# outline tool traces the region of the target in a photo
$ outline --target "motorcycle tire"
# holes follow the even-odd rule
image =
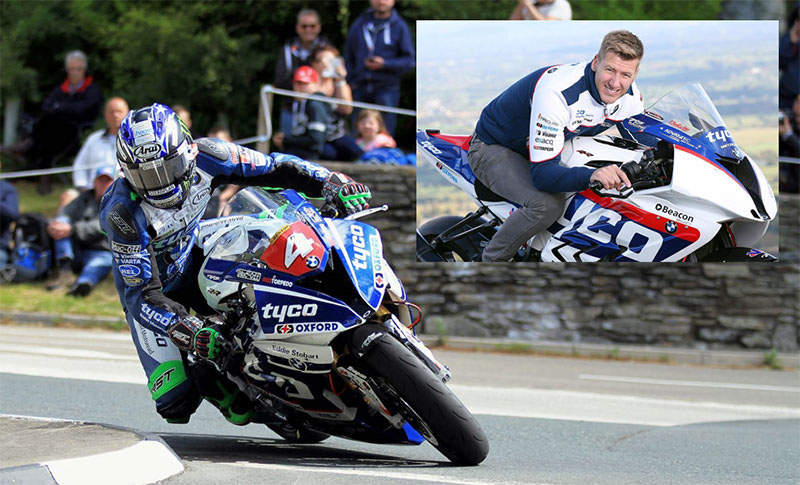
[[[488,454],[489,448],[488,440],[482,428],[475,418],[446,385],[433,374],[412,352],[396,339],[386,335],[362,357],[380,384],[387,386],[397,398],[394,404],[407,421],[436,448],[453,463],[461,465],[476,465],[482,462]]]
[[[477,261],[482,251],[480,244],[481,240],[487,241],[491,239],[492,234],[476,234],[449,241],[433,250],[425,246],[430,243],[443,232],[463,219],[461,217],[453,216],[442,216],[431,220],[422,225],[417,229],[418,237],[421,236],[426,241],[417,241],[417,251],[418,259],[425,262],[452,261]],[[460,231],[466,231],[476,226],[466,223]],[[431,251],[435,251],[437,257],[426,257]]]

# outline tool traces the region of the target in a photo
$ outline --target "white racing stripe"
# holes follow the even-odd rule
[[[415,481],[421,481],[439,483],[476,485],[493,484],[510,484],[519,482],[509,482],[487,481],[468,479],[443,475],[439,475],[415,473],[393,472],[375,469],[365,470],[346,468],[318,467],[287,465],[254,463],[239,461],[232,463],[227,463],[227,465],[240,467],[304,473],[331,474],[358,476],[365,476],[374,478],[376,482],[381,478]]]
[[[776,386],[766,385],[714,382],[658,379],[630,377],[624,376],[616,376],[585,374],[579,374],[579,379],[590,380],[631,383],[672,386],[700,387],[732,389],[784,392],[791,392],[800,393],[800,387]]]

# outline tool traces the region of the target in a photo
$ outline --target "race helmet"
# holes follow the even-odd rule
[[[182,120],[167,106],[156,103],[151,106],[129,112],[121,125],[117,136],[116,153],[125,178],[136,193],[153,206],[166,209],[180,206],[188,195],[193,175],[197,150],[190,132]]]

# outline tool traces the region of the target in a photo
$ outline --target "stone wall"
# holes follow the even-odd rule
[[[631,343],[698,348],[774,348],[783,351],[798,350],[800,303],[800,265],[798,261],[798,227],[800,200],[797,196],[781,196],[781,252],[789,262],[773,264],[565,264],[561,263],[529,264],[414,263],[415,171],[409,168],[339,164],[330,164],[331,168],[344,171],[369,184],[375,195],[374,204],[389,203],[390,211],[368,217],[365,221],[379,228],[383,236],[386,256],[404,283],[411,299],[424,309],[423,332],[449,335],[595,343]]]

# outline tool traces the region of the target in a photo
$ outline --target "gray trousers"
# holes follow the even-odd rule
[[[495,193],[521,206],[508,217],[483,251],[482,261],[509,261],[523,243],[555,222],[564,210],[565,198],[563,193],[542,192],[535,188],[530,177],[530,161],[516,152],[498,144],[488,145],[473,135],[468,153],[468,161],[477,178]]]

